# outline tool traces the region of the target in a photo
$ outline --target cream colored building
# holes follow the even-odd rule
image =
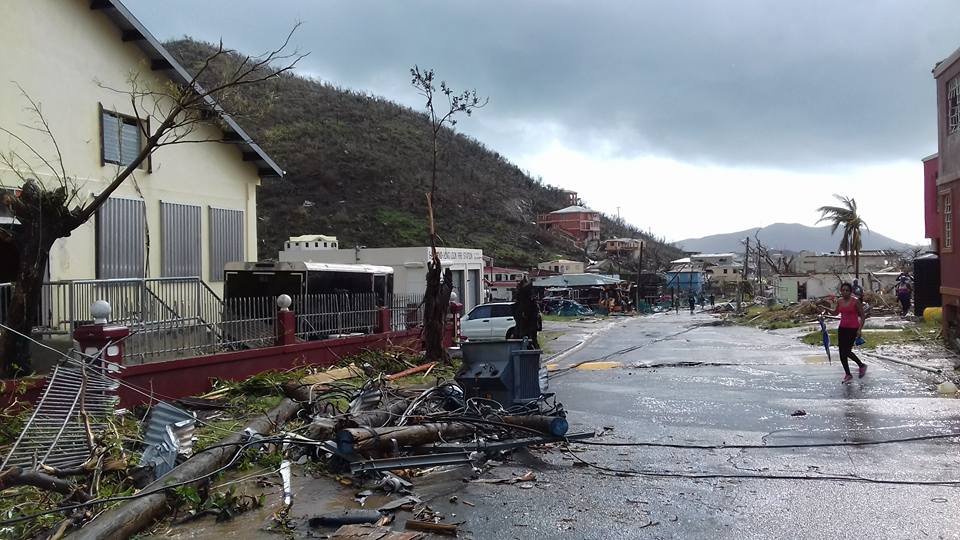
[[[307,250],[294,246],[280,251],[278,255],[281,262],[302,262],[356,264],[366,264],[392,267],[394,271],[393,276],[393,290],[397,295],[421,295],[425,294],[427,265],[433,256],[430,247],[368,248],[340,249],[315,249]],[[465,248],[440,247],[437,251],[442,267],[451,269],[453,281],[453,290],[467,311],[484,302],[486,290],[483,280],[484,262],[482,250]]]
[[[137,128],[146,118],[134,108],[127,92],[135,75],[147,89],[188,82],[189,75],[118,0],[4,0],[0,22],[0,47],[3,66],[0,87],[0,126],[19,135],[47,159],[56,159],[55,148],[44,134],[23,127],[37,124],[20,89],[39,104],[61,149],[66,173],[75,179],[81,201],[89,202],[109,183],[123,163],[139,151],[145,137]],[[211,123],[200,124],[187,140],[214,141],[161,147],[132,178],[118,189],[97,216],[54,245],[49,268],[50,280],[201,275],[217,293],[222,292],[222,267],[229,260],[257,260],[256,190],[262,178],[282,176],[282,171],[230,117],[223,116],[223,130]],[[55,178],[23,144],[6,134],[0,134],[0,152],[23,155],[41,182],[49,185]],[[0,163],[0,180],[6,188],[16,188],[20,181],[10,168]]]
[[[583,262],[560,259],[545,262],[538,264],[538,269],[563,274],[582,274],[585,270],[585,266]]]

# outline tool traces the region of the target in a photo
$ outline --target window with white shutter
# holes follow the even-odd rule
[[[135,118],[106,110],[101,110],[101,155],[103,163],[125,166],[133,162],[140,152],[142,147],[142,123]],[[147,159],[141,166],[146,167]]]

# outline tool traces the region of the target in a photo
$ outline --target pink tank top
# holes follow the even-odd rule
[[[851,301],[844,305],[842,302],[838,303],[838,307],[840,314],[840,321],[839,326],[843,328],[859,328],[860,326],[857,301],[851,297]]]

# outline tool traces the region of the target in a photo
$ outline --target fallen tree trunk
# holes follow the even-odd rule
[[[398,399],[387,404],[385,408],[376,410],[361,412],[350,416],[340,421],[338,425],[338,429],[363,427],[365,426],[377,428],[385,426],[392,418],[397,418],[403,414],[410,405],[410,400]]]
[[[71,534],[70,538],[81,540],[101,540],[130,537],[148,526],[163,515],[167,511],[169,491],[162,491],[132,500],[105,512],[82,528]],[[200,453],[185,462],[160,479],[147,486],[143,491],[150,491],[163,486],[185,481],[208,474],[226,465],[235,454],[244,437],[241,431],[218,443],[225,445]],[[290,399],[285,399],[272,410],[249,423],[246,427],[258,433],[270,433],[275,426],[282,424],[291,418],[302,408],[302,404]]]
[[[11,467],[0,472],[0,490],[15,486],[27,485],[69,496],[81,502],[86,502],[91,498],[88,494],[81,490],[79,486],[71,482],[64,480],[36,471],[25,471],[19,467]]]
[[[428,423],[417,425],[394,427],[372,428],[348,428],[338,432],[336,440],[339,451],[345,454],[359,453],[370,454],[381,454],[390,451],[394,440],[398,446],[418,446],[433,443],[443,439],[461,438],[472,434],[478,429],[475,425],[464,423],[444,423]]]

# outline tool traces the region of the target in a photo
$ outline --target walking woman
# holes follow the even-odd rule
[[[853,288],[850,283],[843,283],[840,288],[841,296],[837,301],[836,307],[828,312],[832,315],[840,315],[840,322],[838,330],[838,345],[841,363],[845,372],[842,383],[846,384],[852,381],[852,376],[849,368],[848,359],[854,361],[859,367],[859,377],[863,378],[866,374],[867,366],[852,351],[855,341],[861,334],[861,330],[865,321],[865,317],[862,304],[858,298],[852,295]]]

